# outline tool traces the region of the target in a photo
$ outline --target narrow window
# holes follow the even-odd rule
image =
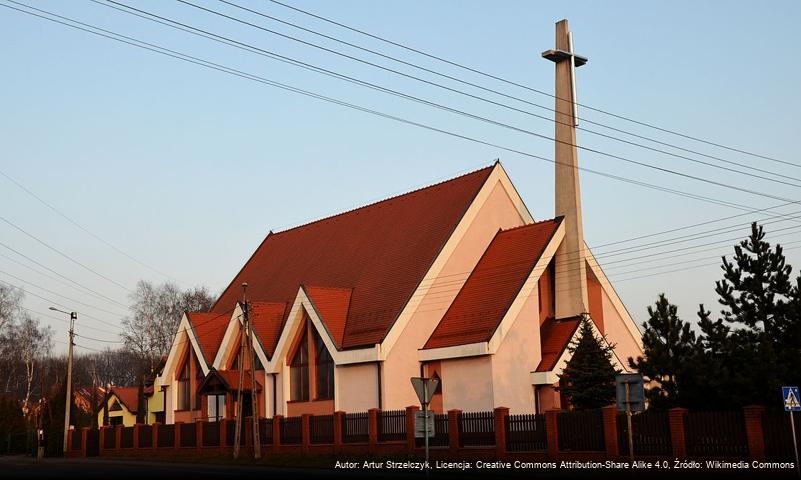
[[[197,359],[195,363],[196,371],[196,381],[194,387],[195,394],[194,397],[194,402],[193,409],[201,409],[201,400],[202,402],[201,394],[199,388],[203,380],[203,372],[201,367]]]
[[[334,395],[334,362],[320,335],[315,330],[314,334],[316,359],[316,395],[317,399],[324,400],[333,399]]]
[[[309,401],[309,362],[308,353],[307,336],[305,332],[296,353],[291,362],[290,367],[291,401]]]
[[[178,410],[190,410],[190,376],[189,372],[190,366],[190,362],[186,361],[179,375],[177,386],[178,401],[177,402]]]

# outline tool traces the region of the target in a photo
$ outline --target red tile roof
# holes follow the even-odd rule
[[[323,287],[305,286],[304,288],[311,300],[320,316],[325,320],[325,325],[327,328],[338,348],[342,348],[349,307],[352,293],[352,289],[332,288]]]
[[[138,387],[134,386],[128,387],[120,387],[112,386],[110,392],[118,398],[121,404],[127,408],[131,413],[136,414],[138,410]]]
[[[252,322],[255,333],[255,337],[260,341],[263,349],[268,358],[271,358],[275,350],[283,325],[283,320],[287,305],[283,303],[257,302],[250,302],[250,318]]]
[[[342,334],[341,347],[345,349],[371,345],[380,342],[389,330],[494,168],[490,166],[445,182],[281,232],[269,234],[216,302],[210,311],[220,313],[233,309],[241,294],[241,282],[249,282],[248,296],[255,301],[292,303],[301,284],[353,289]],[[323,318],[333,333],[343,327]]]
[[[510,229],[499,231],[482,256],[438,325],[433,332],[423,349],[440,348],[489,341],[524,284],[561,222],[561,217]]]
[[[207,366],[212,365],[225,333],[227,327],[231,317],[231,311],[226,312],[211,313],[201,312],[188,312],[187,316],[197,339]]]
[[[567,348],[581,321],[581,317],[572,317],[574,318],[559,320],[549,319],[544,322],[540,328],[541,340],[542,359],[536,370],[538,372],[547,372],[553,370],[556,366],[557,362],[566,348]]]
[[[237,390],[239,383],[239,370],[224,370],[215,372],[224,380],[230,390]],[[243,379],[243,390],[247,391],[251,391],[253,385],[251,380],[250,371],[246,369]],[[258,380],[256,381],[257,387],[257,392],[262,390],[262,385]]]

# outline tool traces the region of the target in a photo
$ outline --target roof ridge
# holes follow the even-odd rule
[[[558,216],[552,218],[540,220],[541,221],[536,221],[532,223],[521,225],[515,227],[511,227],[506,229],[500,229],[500,233],[504,233],[521,229],[538,225],[545,223],[557,221],[564,217]]]
[[[431,188],[439,186],[495,167],[499,163],[495,160],[491,165],[467,172],[460,175],[402,193],[379,200],[357,207],[327,216],[276,232],[271,231],[272,235],[279,235],[304,227],[328,220],[331,220],[341,216],[383,203],[388,201],[393,200]]]

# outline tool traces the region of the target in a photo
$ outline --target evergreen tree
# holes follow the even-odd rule
[[[630,367],[635,369],[652,382],[646,393],[651,408],[670,408],[691,402],[693,391],[691,370],[697,342],[695,334],[690,328],[690,324],[678,317],[676,305],[671,304],[663,292],[654,305],[648,307],[649,319],[644,323],[645,330],[642,336],[644,355],[636,359],[629,357],[628,362]]]
[[[742,406],[748,404],[776,404],[780,385],[798,381],[801,370],[801,339],[799,313],[801,313],[798,283],[794,286],[791,281],[791,267],[787,264],[780,244],[773,248],[765,239],[764,229],[753,222],[750,236],[735,247],[735,255],[731,262],[723,257],[723,279],[717,282],[715,290],[723,307],[717,320],[712,320],[709,312],[701,305],[699,311],[699,326],[702,333],[698,351],[698,365],[704,371],[705,395],[698,395],[698,406],[714,408]]]
[[[615,402],[615,375],[620,372],[612,366],[613,345],[609,345],[603,338],[597,337],[589,317],[584,317],[579,327],[580,331],[578,339],[569,345],[568,349],[572,356],[561,374],[559,390],[564,396],[571,406],[577,409],[586,409],[599,408]]]

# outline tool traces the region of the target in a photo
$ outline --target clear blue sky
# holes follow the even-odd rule
[[[0,8],[2,170],[93,232],[137,258],[188,285],[206,285],[216,293],[226,285],[270,229],[279,230],[478,168],[500,158],[536,218],[553,216],[552,164],[385,120],[158,55]],[[579,101],[721,143],[801,164],[798,152],[801,69],[795,59],[801,43],[801,4],[794,1],[769,3],[676,1],[645,5],[641,2],[289,1],[302,8],[541,90],[553,91],[553,66],[539,55],[554,44],[554,21],[569,18],[578,53],[588,56],[591,62],[579,70]],[[547,157],[554,152],[550,142],[437,111],[186,34],[85,1],[30,1],[37,7],[293,85]],[[734,210],[585,174],[582,178],[586,237],[592,246],[738,213]],[[548,135],[552,134],[553,123],[493,107],[339,58],[171,1],[123,1],[292,57]],[[621,262],[605,267],[632,314],[642,322],[646,307],[663,290],[680,306],[680,314],[693,321],[700,301],[717,310],[713,288],[720,271],[714,266],[626,281],[630,277],[712,262],[732,248],[718,244],[654,263]],[[132,288],[138,279],[166,280],[83,233],[0,176],[0,215],[110,278]],[[801,199],[799,189],[728,173],[580,133],[579,144],[792,199]],[[483,79],[294,13],[264,0],[233,0],[252,8],[549,106],[553,99]],[[781,202],[662,174],[583,151],[582,166],[760,208]],[[1,242],[106,295],[126,303],[126,291],[81,269],[0,222]],[[0,256],[0,280],[26,286],[28,308],[44,312],[49,304],[31,294],[57,298],[34,284],[122,315],[124,310],[41,276]],[[801,169],[686,141],[584,110],[582,116],[731,160],[801,179]],[[278,30],[339,49],[343,47],[208,0],[196,2]],[[83,317],[80,332],[107,339],[114,328]],[[120,317],[61,298],[61,303],[116,324]],[[743,230],[666,247],[659,251],[744,236]],[[801,239],[792,228],[775,239],[784,243]],[[66,323],[48,319],[63,342]],[[800,250],[789,250],[788,257],[801,267]],[[647,251],[611,257],[606,262],[643,255]],[[743,217],[706,228],[723,227],[748,220]],[[795,226],[786,221],[769,226],[768,230]],[[96,349],[104,344],[81,339],[82,344]],[[0,246],[0,254],[26,262]]]

